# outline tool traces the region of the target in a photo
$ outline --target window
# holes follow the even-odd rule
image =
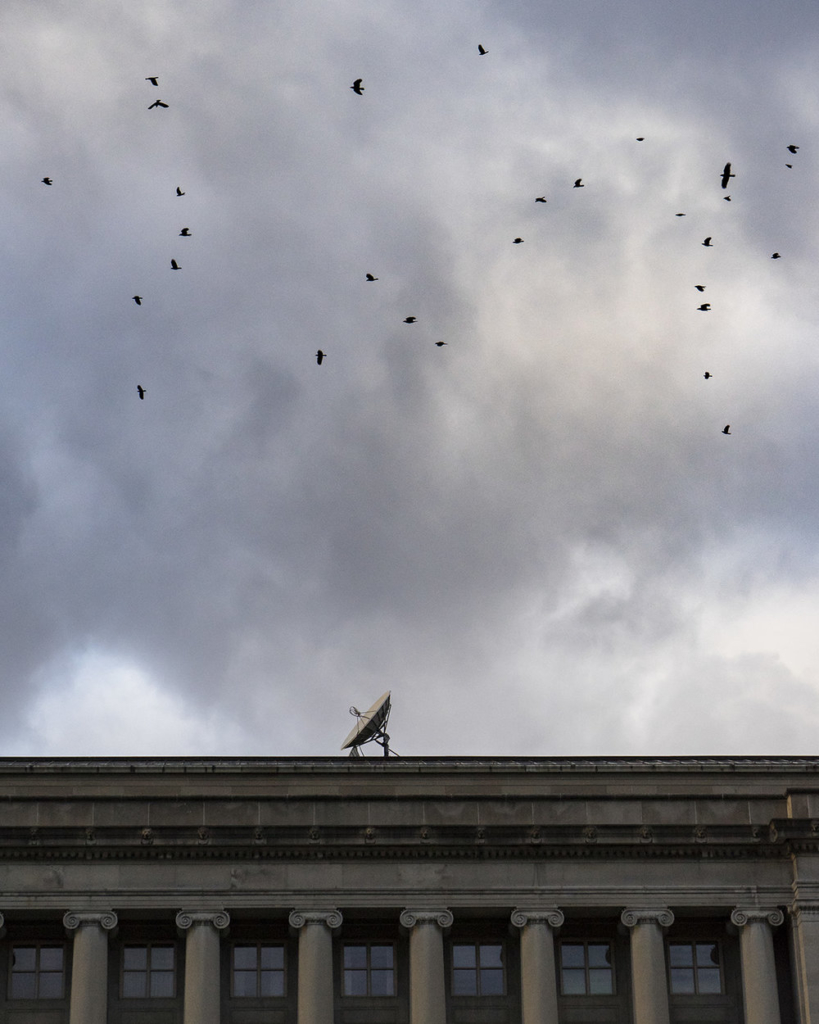
[[[720,947],[716,942],[672,942],[668,944],[669,958],[670,991],[675,994],[691,994],[698,995],[722,993],[722,977]]]
[[[232,956],[232,993],[234,997],[280,997],[285,995],[285,950],[283,945],[269,945],[258,943],[233,945]]]
[[[343,991],[345,996],[395,996],[395,961],[393,944],[363,943],[343,945]]]
[[[175,949],[173,945],[148,944],[139,946],[123,946],[122,977],[122,985],[121,990],[123,998],[150,998],[173,997],[175,988]]]
[[[504,960],[502,943],[454,943],[452,947],[452,996],[495,996],[504,994]]]
[[[64,994],[64,951],[62,946],[49,945],[12,946],[10,985],[10,999],[62,999]]]
[[[609,942],[579,941],[560,943],[561,990],[563,995],[609,995],[614,993],[614,969],[612,948]]]

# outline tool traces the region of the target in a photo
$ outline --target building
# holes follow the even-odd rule
[[[6,1024],[706,1024],[819,1024],[819,758],[497,758],[350,758],[0,759],[0,1022]]]

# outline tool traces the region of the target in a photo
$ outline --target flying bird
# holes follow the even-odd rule
[[[149,106],[148,110],[158,107],[164,108],[168,108],[168,104],[159,99]]]
[[[710,303],[704,303],[698,307],[699,312],[700,311],[710,311],[711,308]]]
[[[574,183],[574,188],[581,188],[586,186],[582,183],[582,178],[578,178]]]
[[[796,154],[798,150],[801,147],[794,145],[788,145],[787,148],[788,151],[793,154]]]
[[[320,348],[316,354],[316,360],[318,365],[321,365],[326,355]]]
[[[178,186],[177,185],[176,191],[176,195],[179,197],[184,196],[186,193],[182,191],[180,187]]]
[[[785,166],[790,169],[792,169],[793,165],[789,163],[786,163]]]
[[[189,228],[186,227],[182,229],[180,233],[180,237],[191,237],[191,233]]]
[[[731,173],[731,162],[725,164],[722,174],[721,182],[721,186],[724,190],[728,185],[729,179],[735,177],[735,174]]]
[[[722,433],[726,434],[730,434],[730,423],[723,428]]]
[[[150,76],[145,78],[145,80],[150,82],[154,86],[158,87],[158,76]]]
[[[544,195],[543,197],[537,197],[534,202],[542,203],[546,203],[547,201]]]
[[[677,217],[682,217],[686,216],[686,214],[681,212],[674,215]]]
[[[414,316],[409,316],[405,318],[403,322],[408,323],[412,323],[416,322],[417,318]]]
[[[171,263],[171,269],[176,270],[181,269],[176,260],[172,258]]]
[[[636,140],[637,141],[641,142],[645,140],[644,137],[637,137]]]
[[[706,371],[703,376],[705,377],[703,378],[707,380],[710,379],[713,375],[708,371]]]
[[[141,305],[142,301],[142,297],[138,295],[134,295],[133,299],[137,305]]]
[[[364,88],[362,84],[363,79],[357,79],[350,88],[358,95],[363,94]]]
[[[478,49],[479,55],[485,55],[489,52],[480,44],[478,44]]]
[[[52,179],[49,177],[44,177],[41,182],[45,184],[46,185],[52,185],[53,183]]]
[[[732,201],[732,199],[730,195],[725,195],[727,196],[723,197],[724,201]]]
[[[705,290],[706,286],[698,285],[693,286],[699,291],[702,292]]]
[[[446,345],[449,344],[444,341],[436,341],[435,344],[437,347],[441,347]]]
[[[519,244],[523,242],[524,241],[521,237],[517,237],[513,240],[513,244]]]
[[[708,236],[701,244],[706,247],[712,247],[712,236]]]
[[[144,397],[146,393],[146,389],[140,385],[137,385],[137,389],[140,400],[144,400]]]
[[[373,282],[379,280],[379,279],[370,273],[366,273],[366,280],[369,282]]]
[[[778,252],[774,252],[771,257],[771,259],[780,259],[781,257],[780,253]]]

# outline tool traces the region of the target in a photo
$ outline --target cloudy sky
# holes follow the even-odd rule
[[[270,0],[4,0],[0,16],[4,71],[0,83],[0,378],[0,755],[334,755],[353,722],[347,711],[393,691],[392,742],[399,754],[814,754],[819,723],[819,101],[819,19],[814,1],[710,0],[412,0]],[[729,160],[736,176],[723,192],[719,176]]]

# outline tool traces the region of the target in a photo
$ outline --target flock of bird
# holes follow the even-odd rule
[[[730,181],[736,177],[731,162],[726,162],[720,177],[720,183],[723,190],[727,190]],[[365,90],[362,78],[357,78],[350,87],[355,94],[361,96]],[[167,109],[170,105],[158,98],[147,109]],[[321,367],[328,354],[319,348],[315,356],[317,364]],[[702,312],[711,312],[711,302],[702,302],[696,309]],[[159,86],[159,76],[146,76],[145,81],[155,87]],[[137,392],[140,400],[144,400],[147,389],[138,383]],[[709,248],[713,247],[713,236],[707,236],[700,245]],[[573,188],[578,189],[586,187],[582,177],[574,180]],[[364,279],[369,283],[377,282],[379,278],[367,271]],[[179,233],[179,237],[192,237],[190,227],[184,227]],[[790,154],[796,155],[800,147],[791,143],[786,148]],[[414,324],[418,317],[410,315],[404,318],[404,324]],[[171,269],[175,271],[182,269],[176,259],[171,259]],[[47,186],[53,186],[53,178],[46,176],[40,180]],[[548,199],[544,195],[535,197],[535,203],[546,204]],[[143,297],[137,294],[132,297],[137,306],[142,306]],[[489,51],[479,44],[477,53],[481,56],[487,55]],[[520,236],[513,238],[513,244],[522,244],[525,240]],[[176,196],[182,197],[187,194],[177,185]],[[700,293],[705,291],[706,285],[698,284],[694,286]],[[444,340],[439,340],[434,343],[439,348],[448,344]],[[706,381],[712,378],[713,374],[706,370],[703,376]],[[730,424],[726,424],[721,433],[730,434]],[[782,255],[775,251],[770,258],[778,260]],[[732,202],[732,195],[725,195],[723,200]],[[645,142],[645,137],[641,136],[635,139],[639,142]],[[678,212],[675,217],[684,217],[686,213]],[[785,163],[788,169],[794,166],[790,163]]]

